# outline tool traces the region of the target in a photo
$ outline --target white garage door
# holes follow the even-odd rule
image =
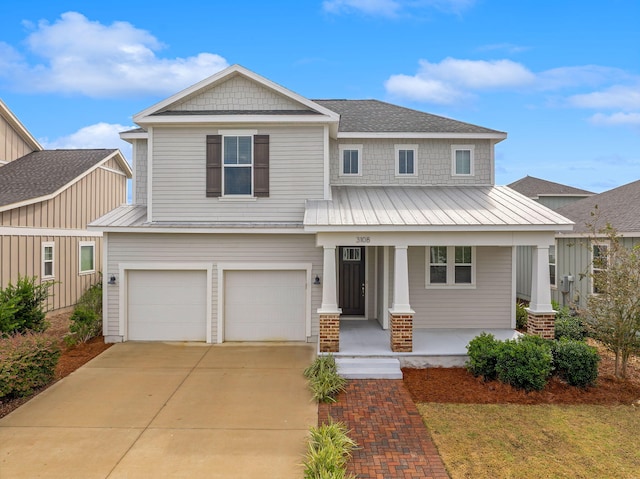
[[[225,271],[225,341],[298,341],[306,339],[305,320],[306,304],[305,297],[306,271],[266,271]]]
[[[133,340],[198,341],[206,341],[206,271],[158,270],[132,270],[127,273],[128,287],[128,339]]]

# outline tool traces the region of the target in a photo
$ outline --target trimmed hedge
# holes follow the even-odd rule
[[[55,339],[40,334],[27,333],[20,335],[16,335],[0,339],[0,397],[21,397],[30,395],[37,389],[48,384],[54,379],[55,369],[61,353],[60,349]]]
[[[501,342],[495,339],[494,335],[483,332],[472,340],[466,347],[468,352],[469,359],[465,364],[467,370],[477,377],[482,376],[485,381],[495,380],[497,376],[496,367],[497,355]]]
[[[553,369],[553,358],[550,345],[533,340],[529,340],[523,339],[505,341],[498,350],[496,365],[497,376],[500,381],[528,391],[543,390]]]
[[[557,373],[571,385],[584,388],[595,383],[598,375],[598,365],[601,360],[596,348],[588,345],[581,341],[563,339],[554,343],[553,350],[554,362]]]
[[[566,316],[555,319],[555,339],[560,339],[565,338],[571,340],[582,341],[585,339],[587,331],[583,324],[581,318],[572,316]]]

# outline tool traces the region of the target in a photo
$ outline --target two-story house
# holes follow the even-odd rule
[[[407,352],[413,349],[413,331],[515,327],[515,256],[517,245],[534,246],[533,287],[529,326],[538,331],[553,328],[549,289],[548,251],[557,230],[571,230],[571,221],[506,187],[494,186],[494,147],[506,133],[373,100],[309,100],[242,67],[235,65],[133,116],[140,128],[120,134],[133,145],[134,205],[118,208],[91,225],[104,232],[104,261],[106,274],[104,336],[109,343],[129,340],[254,341],[319,341],[321,351],[340,351],[340,320],[359,318],[373,320],[381,330],[389,330],[389,351]]]

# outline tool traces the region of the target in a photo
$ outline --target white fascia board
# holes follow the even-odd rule
[[[191,114],[183,116],[174,115],[162,116],[152,116],[146,117],[137,123],[141,125],[171,124],[182,125],[187,125],[207,123],[225,123],[246,124],[267,123],[294,124],[306,123],[309,124],[319,124],[336,123],[339,121],[324,115],[194,115]]]
[[[121,139],[130,143],[134,140],[147,139],[148,137],[148,132],[135,132],[131,133],[123,132],[119,134],[119,135]]]
[[[447,133],[425,132],[338,132],[337,139],[473,139],[489,139],[501,141],[507,138],[507,133]]]
[[[566,225],[558,224],[556,225],[508,225],[494,226],[484,225],[472,227],[466,226],[449,226],[445,225],[433,226],[427,225],[423,226],[407,225],[400,225],[396,226],[382,225],[373,226],[369,225],[329,226],[304,226],[305,232],[314,233],[377,232],[385,232],[389,233],[402,232],[449,232],[453,233],[496,232],[541,232],[543,231],[557,233],[561,231],[571,231],[574,225]]]
[[[45,228],[26,227],[4,226],[0,226],[0,236],[44,236],[67,237],[101,237],[104,235],[99,231],[93,231],[78,229]]]
[[[50,194],[28,199],[21,202],[0,206],[0,212],[18,208],[43,201],[47,201],[53,198],[85,177],[102,166],[111,159],[115,157],[118,161],[118,162],[125,171],[127,178],[132,178],[133,173],[131,168],[127,161],[124,158],[120,150],[116,149],[113,153],[109,155],[89,169],[85,171],[63,186],[54,192]]]
[[[558,232],[556,235],[557,238],[606,238],[609,236],[602,233],[598,233],[594,234],[589,232],[575,233],[571,232],[567,233]],[[621,237],[635,237],[640,238],[640,231],[635,232],[616,232],[617,235]]]
[[[148,108],[133,116],[134,122],[147,121],[149,116],[158,111],[180,100],[185,98],[202,89],[210,87],[227,79],[236,74],[239,74],[256,82],[267,88],[275,91],[320,113],[336,121],[340,120],[338,114],[300,95],[237,64],[235,64],[203,80]]]
[[[154,234],[158,233],[163,234],[259,234],[314,234],[305,230],[301,227],[279,228],[230,228],[226,227],[222,228],[208,227],[189,228],[183,227],[173,227],[133,226],[123,227],[93,226],[89,225],[87,229],[101,231],[107,233],[113,233]]]

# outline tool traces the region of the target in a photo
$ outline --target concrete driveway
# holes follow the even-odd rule
[[[312,401],[302,371],[314,358],[314,348],[309,345],[206,345],[194,343],[141,343],[129,342],[115,345],[86,365],[33,399],[0,421],[0,478],[7,478],[206,478],[301,478],[308,428],[317,423],[317,407]]]

